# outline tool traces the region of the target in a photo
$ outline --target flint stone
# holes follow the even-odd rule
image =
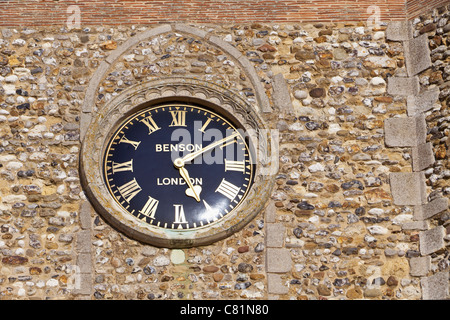
[[[315,53],[312,51],[298,51],[297,53],[296,51],[295,58],[298,60],[308,60],[315,59]]]
[[[382,295],[382,291],[377,287],[370,287],[364,290],[364,296],[367,297],[377,297],[381,295]]]
[[[321,88],[315,88],[311,90],[310,91],[309,93],[311,97],[316,98],[324,97],[326,93],[325,89]]]
[[[24,264],[28,262],[28,258],[19,256],[10,256],[2,258],[2,262],[3,264],[14,265],[20,265]]]
[[[348,58],[348,55],[345,49],[343,48],[338,48],[333,51],[334,59],[337,60],[344,60]]]
[[[157,256],[153,261],[153,265],[156,266],[166,266],[170,264],[170,259],[168,257],[164,256],[160,255],[162,256]]]

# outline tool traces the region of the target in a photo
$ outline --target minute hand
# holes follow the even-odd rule
[[[182,158],[182,160],[184,163],[188,161],[190,161],[194,159],[200,155],[212,149],[213,149],[227,141],[232,139],[238,136],[239,134],[238,132],[234,132],[234,133],[230,135],[225,138],[213,143],[212,143],[205,147],[199,150],[189,154]]]

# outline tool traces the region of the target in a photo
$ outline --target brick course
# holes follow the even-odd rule
[[[117,1],[81,0],[77,1],[69,0],[8,0],[0,2],[0,26],[43,26],[64,24],[74,12],[67,9],[73,5],[79,6],[82,25],[98,25],[149,24],[179,22],[208,23],[273,22],[279,23],[288,21],[309,22],[333,22],[366,21],[376,13],[368,8],[376,5],[379,9],[379,17],[381,21],[392,21],[415,17],[430,9],[448,4],[448,0],[375,0],[371,1],[363,0],[347,0],[338,2],[329,0],[314,0],[292,1],[287,0],[273,1],[264,1],[258,0],[250,2],[237,0],[226,1],[220,0],[190,1],[177,0],[173,1],[165,1],[125,0]]]

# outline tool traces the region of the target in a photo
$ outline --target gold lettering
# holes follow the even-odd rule
[[[155,215],[159,202],[159,201],[149,196],[149,199],[144,206],[139,212],[148,217],[152,219],[156,218],[155,217]]]
[[[172,122],[170,126],[170,127],[177,126],[182,126],[186,127],[186,123],[185,125],[186,119],[186,115],[187,111],[183,111],[178,110],[174,111],[170,111],[170,112],[172,115]]]
[[[244,172],[245,170],[245,160],[239,161],[230,161],[226,159],[225,160],[225,171],[237,171]]]
[[[127,183],[119,187],[118,188],[119,191],[122,197],[128,202],[130,202],[134,196],[135,196],[142,190],[140,186],[138,184],[135,178],[134,179]]]
[[[138,142],[130,140],[125,137],[125,135],[123,135],[121,139],[120,138],[119,143],[127,143],[132,145],[135,149],[136,151],[138,147],[141,142],[140,141]]]
[[[155,151],[158,152],[182,152],[187,151],[191,152],[200,150],[203,148],[202,145],[186,144],[187,145],[181,144],[156,144],[155,147]]]
[[[225,196],[231,200],[232,200],[236,197],[240,190],[240,188],[229,182],[224,179],[223,179],[221,183],[215,192],[218,192]]]
[[[154,132],[160,129],[155,122],[151,116],[148,117],[141,120],[141,122],[145,124],[148,127],[149,131],[149,135]]]
[[[180,224],[178,228],[182,228],[181,224],[187,224],[186,218],[185,216],[184,209],[183,205],[178,204],[174,204],[175,210],[175,219],[174,223],[179,224]]]
[[[205,130],[206,128],[213,119],[212,118],[208,118],[207,120],[201,129],[198,130],[202,132],[205,133]]]

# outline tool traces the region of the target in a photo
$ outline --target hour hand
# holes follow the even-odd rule
[[[188,172],[184,167],[184,163],[179,161],[181,159],[177,159],[174,163],[175,167],[178,168],[181,176],[186,182],[189,188],[185,191],[186,195],[190,197],[192,197],[198,201],[196,202],[200,202],[200,198],[199,196],[202,190],[201,186],[196,185],[195,187],[190,180],[190,177]]]

